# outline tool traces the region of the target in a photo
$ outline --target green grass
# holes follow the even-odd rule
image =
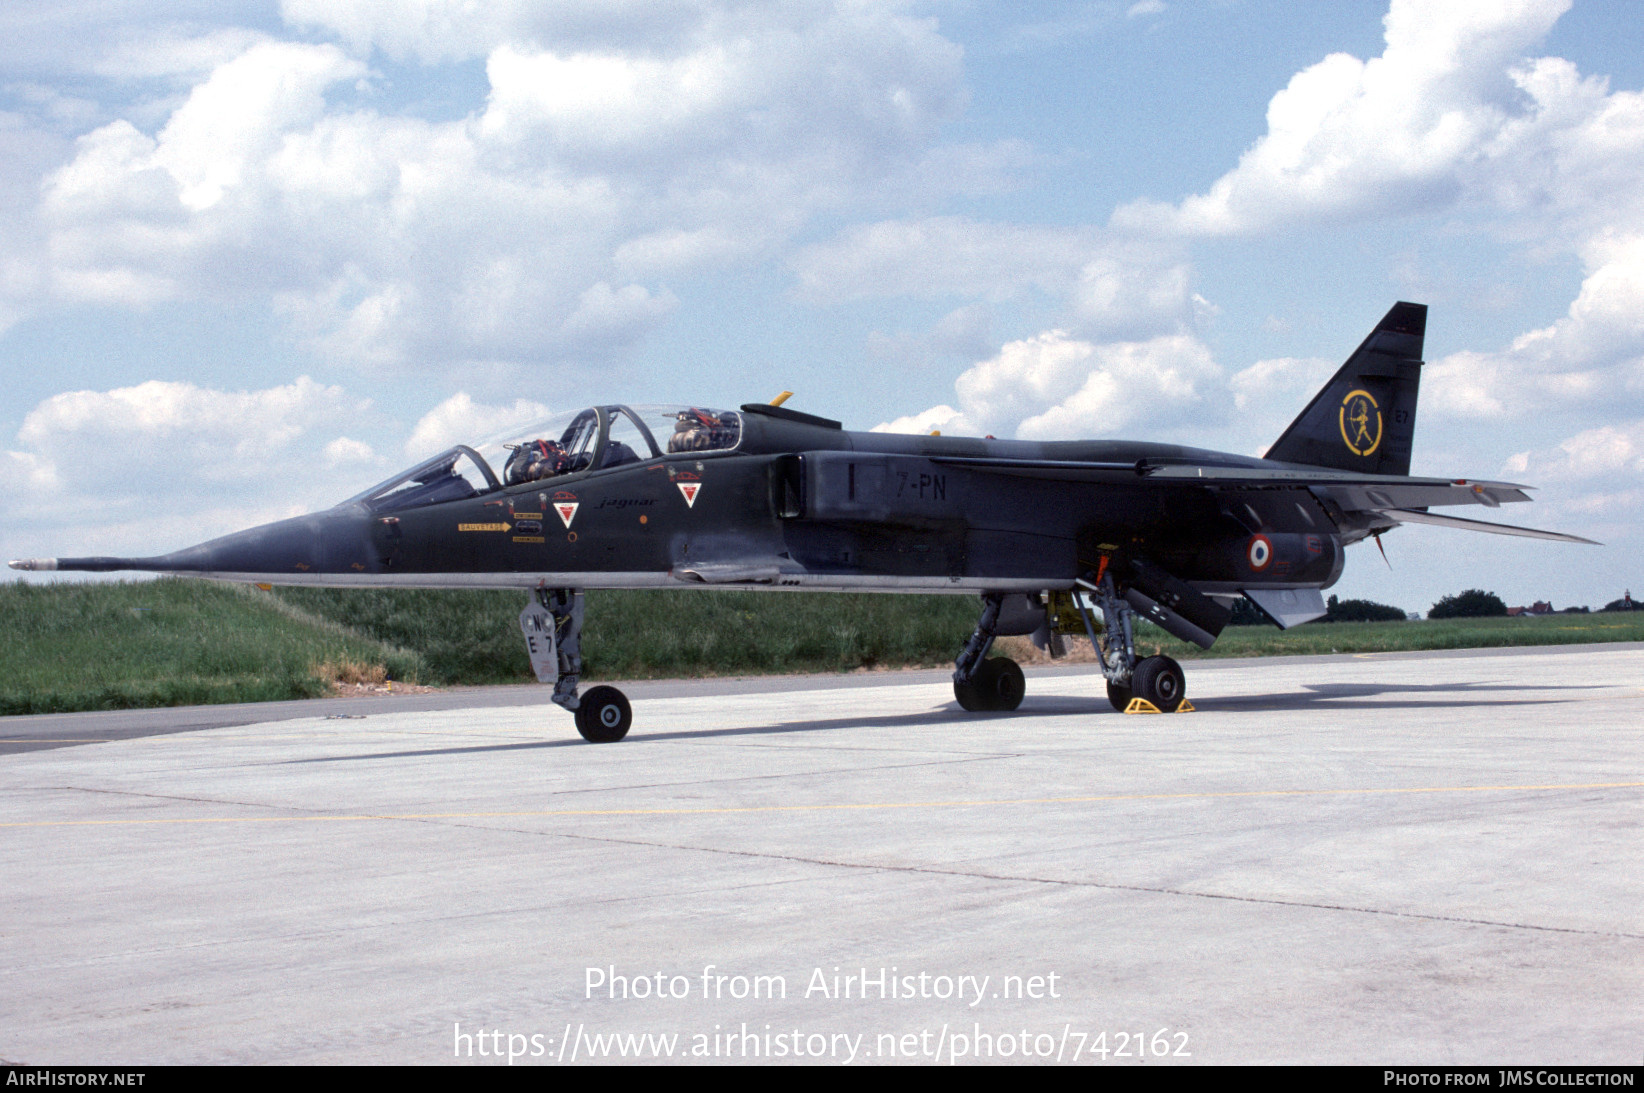
[[[516,619],[527,598],[522,592],[280,589],[268,594],[239,586],[182,580],[0,586],[0,714],[286,699],[324,694],[337,675],[374,668],[397,680],[442,685],[529,682],[532,678]],[[947,665],[974,624],[978,607],[975,597],[681,591],[589,592],[583,647],[587,680],[800,672]],[[1162,651],[1180,659],[1368,652],[1644,640],[1644,612],[1411,622],[1311,624],[1282,633],[1269,627],[1229,627],[1208,654],[1144,624],[1137,631],[1141,652]]]
[[[1137,641],[1151,653],[1153,645],[1177,659],[1407,651],[1603,642],[1644,641],[1644,612],[1567,614],[1540,617],[1459,619],[1436,621],[1312,623],[1282,632],[1270,627],[1230,627],[1224,630],[1210,651],[1179,641],[1145,623],[1138,631]]]
[[[972,597],[816,594],[672,590],[664,591],[595,591],[587,593],[583,648],[586,679],[610,679],[852,670],[859,667],[930,665],[950,661],[975,621],[978,606]],[[283,589],[275,590],[283,601],[383,642],[420,651],[426,682],[457,684],[523,682],[533,679],[516,619],[528,598],[520,592]]]
[[[318,696],[330,690],[325,666],[377,664],[405,679],[420,671],[419,657],[302,614],[283,603],[241,587],[180,580],[138,582],[0,586],[0,612],[5,640],[0,643],[0,715],[274,700]]]

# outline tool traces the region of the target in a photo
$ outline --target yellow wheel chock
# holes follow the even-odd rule
[[[1160,714],[1164,712],[1147,700],[1139,697],[1132,699],[1124,711],[1125,714]],[[1184,698],[1175,712],[1179,713],[1188,712],[1194,712],[1195,707]]]

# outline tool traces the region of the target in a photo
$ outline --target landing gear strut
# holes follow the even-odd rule
[[[996,636],[996,629],[1004,598],[1000,593],[983,594],[983,610],[974,632],[966,642],[955,662],[953,681],[955,697],[963,709],[973,712],[1015,710],[1025,695],[1025,681],[1021,669],[1014,661],[1004,657],[986,658]]]
[[[1170,657],[1159,655],[1136,660],[1133,629],[1134,609],[1117,592],[1111,573],[1104,573],[1099,582],[1078,581],[1103,613],[1103,636],[1099,639],[1090,616],[1090,609],[1081,596],[1073,596],[1093,647],[1098,651],[1111,706],[1123,713],[1134,698],[1144,699],[1162,712],[1173,713],[1180,707],[1185,697],[1185,677],[1180,665]]]
[[[626,735],[633,717],[628,701],[618,689],[608,686],[596,686],[579,699],[577,691],[581,673],[580,638],[584,614],[584,600],[581,591],[540,587],[534,591],[532,602],[522,611],[519,619],[534,672],[540,682],[555,684],[551,701],[574,713],[578,731],[588,741],[598,743],[619,741]]]

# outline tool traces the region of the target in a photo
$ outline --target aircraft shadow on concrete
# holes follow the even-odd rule
[[[1581,691],[1601,688],[1603,684],[1567,685],[1492,683],[1410,684],[1389,682],[1379,683],[1303,684],[1303,690],[1273,694],[1212,697],[1198,701],[1200,708],[1208,712],[1248,713],[1299,710],[1406,710],[1558,704],[1570,698],[1510,698],[1507,694],[1524,691]],[[632,734],[623,741],[624,746],[654,742],[761,736],[867,728],[891,729],[1008,720],[1026,716],[1053,717],[1123,716],[1097,700],[1083,697],[1046,695],[1028,697],[1017,711],[969,713],[952,704],[907,714],[819,719],[730,728]],[[480,754],[585,746],[580,736],[552,740],[411,750],[290,760],[296,764]],[[1388,695],[1409,696],[1389,699]]]
[[[1030,715],[1088,714],[1092,710],[1088,701],[1048,698],[1015,712],[993,713],[967,713],[954,704],[909,714],[825,719],[729,728],[634,734],[624,738],[623,745],[674,740],[699,740],[743,736],[769,736],[854,728],[886,728],[917,727],[1008,718]],[[560,739],[497,745],[484,745],[290,760],[294,763],[333,762],[372,759],[406,758],[584,746],[587,742],[578,736]]]
[[[1303,684],[1302,692],[1214,697],[1197,702],[1205,710],[1236,712],[1267,712],[1279,710],[1367,710],[1433,709],[1556,704],[1574,699],[1570,697],[1506,698],[1512,692],[1583,691],[1603,688],[1604,684],[1522,684],[1493,682],[1416,684],[1389,681],[1356,683]]]

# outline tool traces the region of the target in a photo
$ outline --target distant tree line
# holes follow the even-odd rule
[[[1480,589],[1470,589],[1457,594],[1443,597],[1428,611],[1427,618],[1432,619],[1505,617],[1509,614],[1507,604],[1496,594]],[[1315,622],[1335,622],[1402,621],[1407,617],[1401,608],[1362,599],[1341,600],[1332,594],[1327,600],[1327,614]],[[1242,597],[1233,606],[1230,626],[1271,625],[1270,621],[1253,603]],[[1607,604],[1600,610],[1608,612],[1644,610],[1644,605],[1632,599],[1630,593]],[[1560,613],[1588,613],[1590,609],[1582,605],[1563,608]]]

